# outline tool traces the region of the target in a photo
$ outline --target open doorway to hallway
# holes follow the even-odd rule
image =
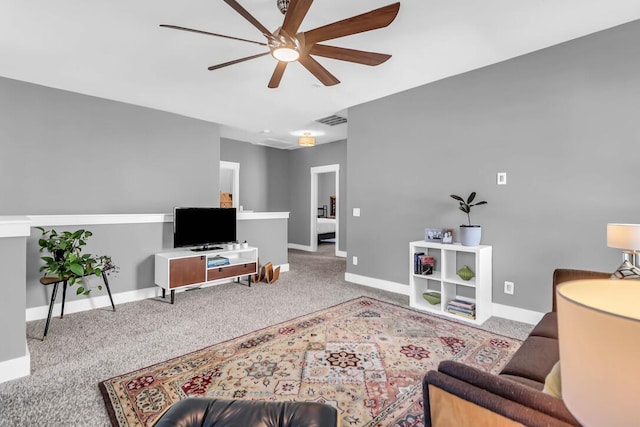
[[[311,248],[313,252],[331,253],[336,256],[340,256],[339,245],[339,211],[341,202],[339,192],[339,164],[314,167],[310,170],[311,176],[311,186],[310,197],[311,201],[310,236]]]

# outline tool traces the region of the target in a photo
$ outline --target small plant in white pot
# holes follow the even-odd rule
[[[460,231],[460,241],[463,246],[475,246],[479,245],[481,238],[481,225],[471,225],[470,213],[472,207],[487,204],[487,201],[481,201],[474,203],[476,192],[472,192],[467,198],[466,200],[457,195],[451,195],[449,196],[459,202],[459,210],[463,211],[467,215],[468,221],[468,225],[464,224],[460,226],[459,233]]]

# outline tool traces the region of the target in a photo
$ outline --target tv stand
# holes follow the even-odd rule
[[[204,251],[200,248],[199,253],[194,253],[189,249],[155,254],[155,284],[163,289],[163,299],[168,289],[171,293],[171,304],[175,303],[175,290],[181,288],[198,287],[204,285],[215,285],[224,283],[247,276],[248,286],[251,286],[251,276],[258,273],[258,249],[254,247],[249,247],[233,250],[217,250],[210,248]],[[229,264],[221,265],[210,265],[215,257],[223,257],[229,259]]]

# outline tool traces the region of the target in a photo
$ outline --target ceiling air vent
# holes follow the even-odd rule
[[[315,121],[329,126],[334,126],[345,123],[347,122],[347,118],[336,115],[332,115],[324,118],[318,119]]]

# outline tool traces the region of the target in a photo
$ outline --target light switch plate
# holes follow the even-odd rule
[[[353,208],[353,216],[356,217],[360,217],[360,208]]]
[[[505,172],[501,172],[497,173],[497,184],[500,185],[506,185],[507,183],[507,173]]]

